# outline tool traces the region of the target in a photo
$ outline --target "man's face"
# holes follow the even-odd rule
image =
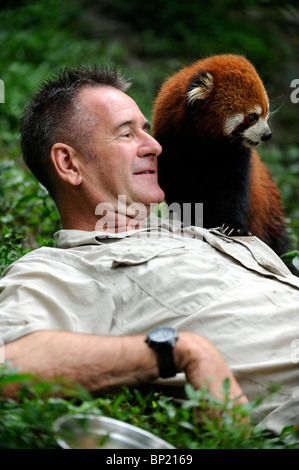
[[[151,203],[160,203],[164,198],[164,193],[157,183],[157,158],[162,149],[160,145],[149,133],[149,124],[134,101],[126,94],[111,87],[87,87],[80,92],[78,98],[81,104],[98,118],[98,123],[94,129],[92,143],[88,150],[90,154],[96,156],[82,163],[81,171],[87,193],[93,203],[111,203],[115,208],[120,194],[126,196],[127,205],[137,202],[147,206]]]

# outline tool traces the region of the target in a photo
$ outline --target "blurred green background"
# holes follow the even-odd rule
[[[1,269],[28,250],[45,243],[51,244],[51,235],[59,226],[59,219],[54,205],[45,191],[27,171],[22,162],[18,134],[19,118],[30,92],[36,88],[41,80],[67,66],[98,63],[116,64],[122,72],[132,79],[134,84],[130,93],[150,121],[153,101],[163,81],[181,66],[208,55],[227,52],[245,55],[256,67],[267,89],[273,114],[270,122],[274,137],[260,149],[261,156],[268,164],[282,194],[289,230],[296,248],[298,247],[299,193],[298,181],[299,167],[299,137],[298,128],[299,104],[291,102],[291,82],[299,77],[299,7],[297,1],[238,0],[197,0],[155,0],[151,2],[142,2],[138,0],[81,0],[73,1],[7,0],[0,5],[0,78],[5,83],[5,102],[0,104],[0,210],[1,246],[0,251]]]

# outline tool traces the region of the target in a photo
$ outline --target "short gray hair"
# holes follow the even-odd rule
[[[119,73],[115,67],[99,66],[95,65],[91,67],[81,66],[77,68],[68,67],[58,74],[44,81],[32,96],[28,104],[24,109],[21,121],[20,131],[21,143],[24,161],[39,181],[52,193],[53,186],[49,172],[50,152],[53,145],[57,142],[62,142],[73,147],[88,158],[91,156],[89,152],[92,134],[95,126],[98,122],[97,118],[80,104],[77,98],[79,90],[86,87],[111,86],[123,92],[127,91],[131,84],[126,78]]]

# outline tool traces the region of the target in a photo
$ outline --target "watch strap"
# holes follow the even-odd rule
[[[159,374],[161,378],[165,378],[174,377],[177,373],[178,372],[176,367],[175,364],[173,352],[173,347],[170,345],[164,345],[157,351],[158,364],[159,370]]]
[[[155,341],[152,337],[152,332],[159,331],[159,327],[150,332],[146,339],[146,343],[156,352],[158,365],[159,369],[159,377],[164,378],[174,377],[178,372],[175,364],[173,350],[175,346],[178,337],[177,330],[173,328],[166,328],[172,332],[172,336],[168,339],[164,341]]]

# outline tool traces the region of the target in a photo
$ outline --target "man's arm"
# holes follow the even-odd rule
[[[144,335],[130,336],[103,336],[74,333],[62,331],[47,331],[43,330],[32,333],[6,345],[5,350],[5,358],[10,361],[12,365],[19,366],[22,372],[29,372],[49,379],[61,376],[67,377],[83,386],[91,392],[98,392],[122,385],[137,385],[141,383],[150,382],[159,377],[156,353],[146,344]],[[242,395],[242,391],[229,369],[221,355],[211,343],[201,336],[187,332],[180,332],[174,351],[174,355],[176,366],[179,371],[185,372],[187,380],[196,388],[200,388],[206,380],[213,378],[210,387],[210,392],[216,396],[221,396],[223,380],[228,377],[231,384],[231,398]],[[243,395],[239,402],[246,402],[247,398]]]

